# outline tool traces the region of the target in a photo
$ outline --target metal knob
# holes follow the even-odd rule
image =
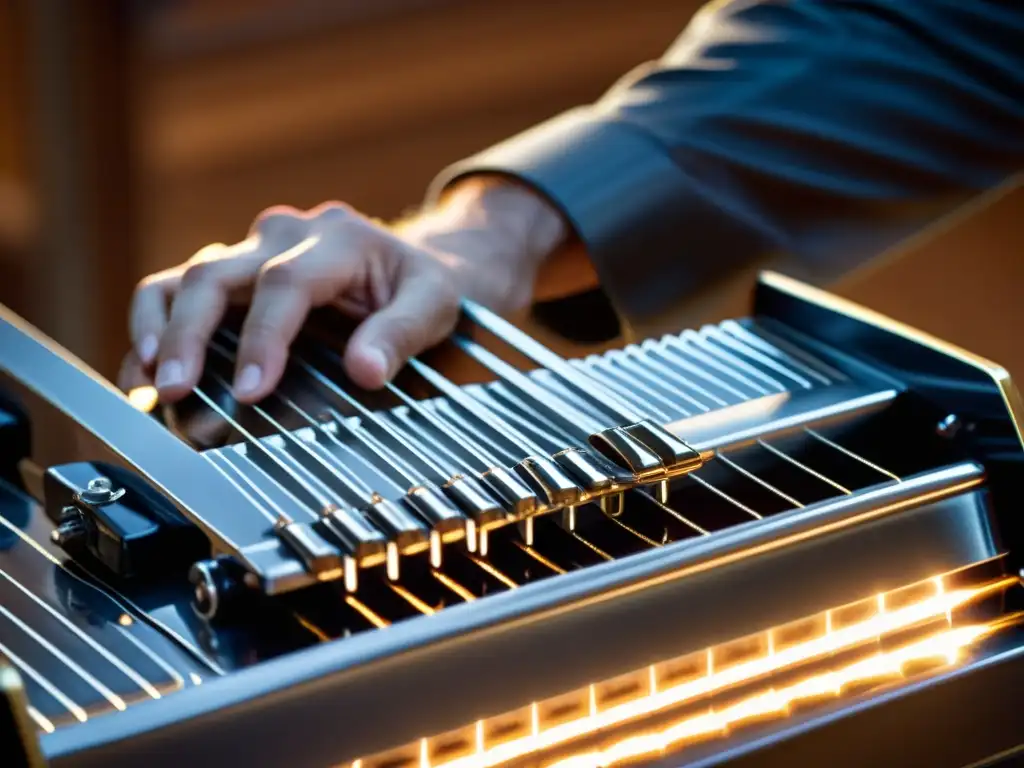
[[[951,439],[957,436],[962,426],[962,423],[956,414],[949,414],[939,422],[936,428],[936,432],[941,438]]]
[[[73,544],[85,536],[87,531],[85,521],[80,511],[73,507],[66,507],[62,510],[60,523],[51,534],[51,542],[62,548],[66,548],[69,544]]]
[[[190,575],[193,587],[193,607],[198,616],[207,620],[213,620],[217,615],[219,607],[219,591],[217,585],[217,579],[214,570],[216,566],[206,562],[199,562],[194,565]]]
[[[105,477],[98,477],[90,480],[85,490],[81,492],[80,496],[83,502],[93,505],[99,505],[111,503],[122,497],[125,493],[125,489],[115,487],[111,480]]]

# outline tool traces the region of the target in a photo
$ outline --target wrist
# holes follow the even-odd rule
[[[569,236],[570,229],[559,211],[535,190],[511,178],[496,176],[480,175],[467,178],[456,184],[442,202],[442,206],[451,206],[462,216],[493,232],[495,236],[505,238],[525,256],[532,266],[538,267],[563,245]]]
[[[575,291],[579,282],[593,283],[593,272],[582,249],[572,236],[572,230],[560,213],[547,199],[527,186],[504,177],[477,175],[462,180],[451,186],[436,204],[393,224],[392,229],[398,236],[443,260],[453,268],[453,277],[466,281],[463,290],[465,295],[504,313],[514,313],[527,307],[534,298],[547,298]]]
[[[504,254],[504,263],[511,259],[526,267],[535,278],[534,295],[535,300],[551,301],[598,288],[601,283],[583,244],[574,235],[571,227],[558,209],[532,188],[509,177],[483,174],[469,177],[456,184],[441,201],[452,210],[462,212],[469,210],[478,221],[487,222],[494,236],[506,244],[517,243],[514,254]]]
[[[422,238],[432,239],[442,233],[472,234],[477,249],[482,247],[492,254],[519,264],[534,271],[569,239],[570,229],[559,212],[545,198],[528,187],[508,178],[478,174],[459,181],[448,190],[436,205],[396,225],[397,231],[405,237],[415,240]]]

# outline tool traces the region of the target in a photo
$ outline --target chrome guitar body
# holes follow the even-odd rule
[[[188,401],[164,410],[147,389],[123,394],[23,321],[0,307],[0,673],[5,707],[0,716],[2,764],[71,766],[208,765],[226,758],[246,765],[473,768],[503,765],[588,766],[975,765],[1024,750],[1022,595],[1022,401],[1007,374],[996,365],[809,286],[769,272],[757,283],[749,316],[568,361],[481,307],[466,304],[464,325],[433,355],[413,360],[385,392],[363,393],[346,380],[339,360],[345,335],[316,317],[296,344],[282,386],[258,406],[241,407],[228,394],[238,328],[227,322],[212,342],[203,379]],[[475,380],[454,380],[455,360],[472,363]]]

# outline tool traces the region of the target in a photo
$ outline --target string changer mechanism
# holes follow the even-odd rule
[[[347,379],[340,353],[304,334],[292,349],[283,382],[263,403],[226,408],[221,398],[197,386],[194,395],[242,441],[207,447],[201,454],[253,501],[254,512],[263,516],[292,566],[281,564],[267,540],[250,548],[258,557],[273,559],[274,583],[258,582],[263,591],[274,594],[339,579],[350,592],[358,586],[357,570],[383,566],[392,582],[401,578],[403,559],[424,556],[437,568],[447,547],[459,545],[480,558],[486,556],[488,531],[516,523],[527,543],[532,542],[535,517],[561,512],[555,522],[572,532],[580,505],[595,503],[607,515],[621,514],[624,492],[651,485],[660,501],[667,498],[669,481],[700,468],[712,455],[696,450],[653,420],[659,414],[639,413],[591,372],[578,369],[489,311],[467,301],[464,312],[474,324],[541,367],[525,373],[462,332],[449,337],[451,346],[489,371],[494,379],[482,385],[459,385],[419,359],[410,359],[406,370],[435,394],[417,397],[392,382],[380,393],[362,392]],[[238,334],[222,327],[211,343],[204,380],[226,396],[237,352]],[[562,389],[548,386],[553,377]],[[240,578],[251,587],[257,580]]]

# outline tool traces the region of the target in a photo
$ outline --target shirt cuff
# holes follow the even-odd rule
[[[509,175],[533,187],[559,208],[587,249],[604,290],[619,317],[624,335],[636,338],[678,330],[674,325],[692,294],[729,275],[764,247],[759,236],[701,196],[695,184],[661,143],[643,131],[586,107],[569,112],[444,170],[433,183],[427,196],[434,200],[456,180],[478,173]]]

